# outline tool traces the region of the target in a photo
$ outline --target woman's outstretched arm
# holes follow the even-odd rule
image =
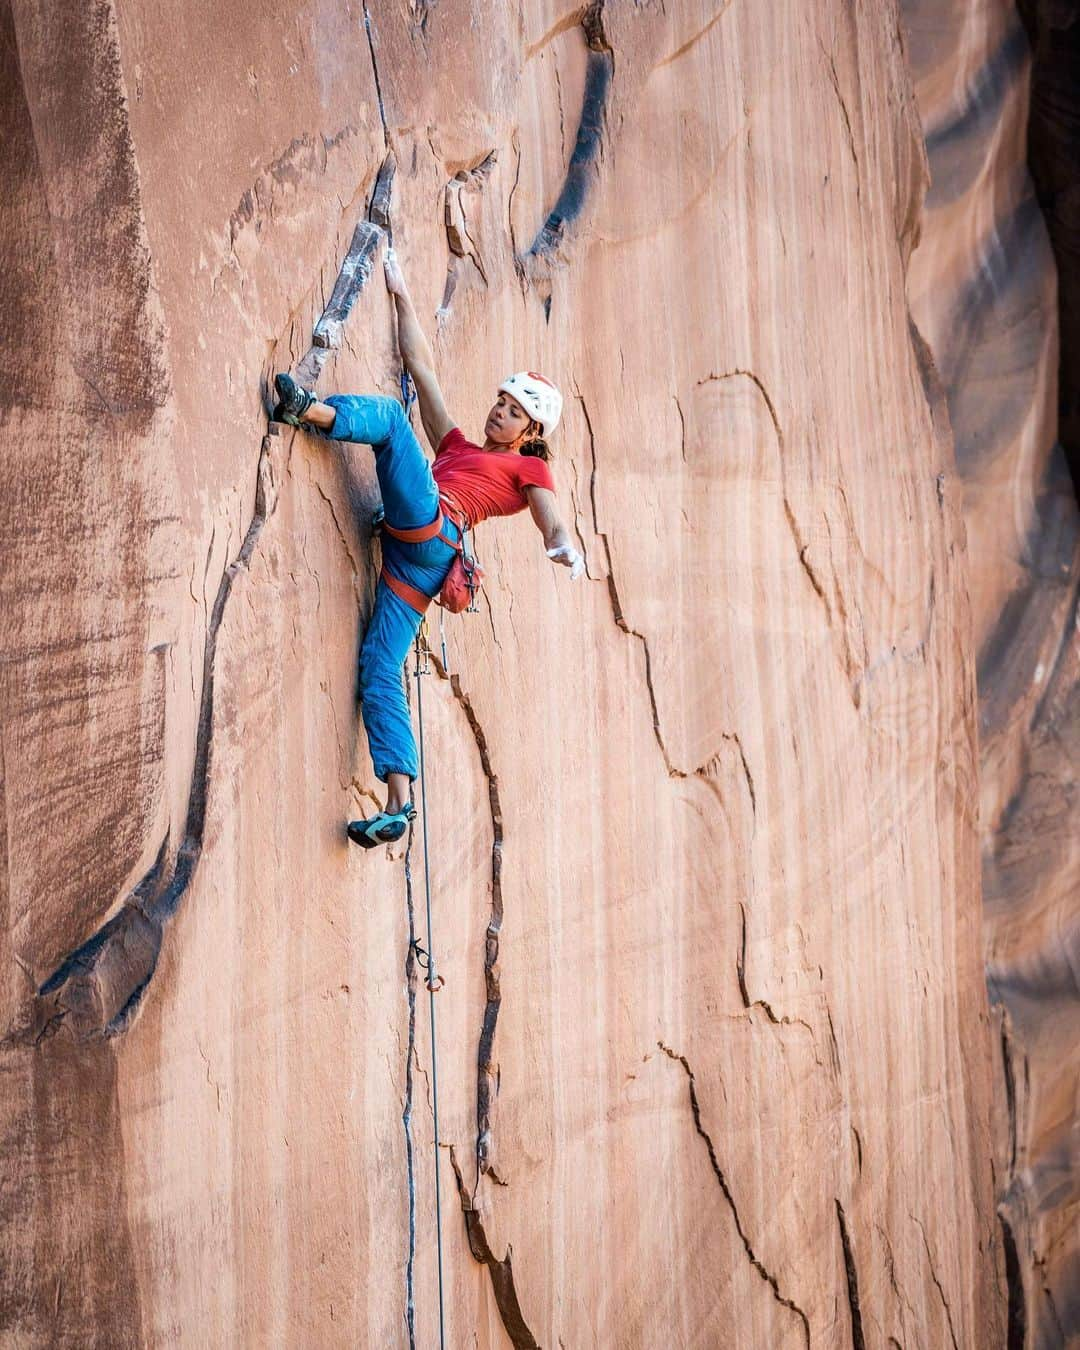
[[[402,360],[415,385],[422,424],[432,448],[436,450],[444,437],[456,424],[447,411],[442,392],[435,374],[433,354],[416,314],[403,274],[392,250],[388,250],[384,264],[386,284],[395,300],[398,324],[398,343]]]
[[[571,568],[571,579],[576,580],[585,570],[585,561],[572,544],[568,532],[559,515],[556,496],[550,489],[538,486],[530,486],[525,489],[532,518],[543,536],[547,555],[552,561]]]

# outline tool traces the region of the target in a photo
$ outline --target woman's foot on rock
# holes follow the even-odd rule
[[[300,426],[302,417],[317,400],[316,395],[300,386],[286,373],[277,373],[274,382],[279,401],[272,412],[272,420],[281,421],[294,426]]]
[[[346,829],[349,839],[362,847],[369,849],[396,841],[404,835],[410,823],[416,816],[416,811],[412,804],[408,803],[398,812],[382,811],[372,818],[350,822]]]

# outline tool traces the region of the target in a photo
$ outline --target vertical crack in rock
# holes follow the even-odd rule
[[[503,822],[497,776],[493,770],[487,739],[468,694],[462,688],[459,676],[455,673],[448,676],[437,656],[430,654],[433,666],[442,678],[448,678],[455,698],[463,709],[478,750],[482,770],[488,783],[489,803],[493,834],[491,883],[492,891],[491,911],[485,934],[484,976],[485,986],[485,1003],[477,1054],[476,1156],[477,1164],[477,1188],[482,1174],[491,1171],[492,1130],[491,1109],[498,1090],[498,1069],[494,1057],[495,1036],[501,1003],[499,956],[500,933],[504,914],[501,881],[503,850]]]
[[[857,1269],[844,1209],[839,1199],[835,1201],[844,1262],[852,1332],[852,1350],[866,1350],[866,1343],[863,1330]]]
[[[263,527],[276,507],[278,492],[271,452],[279,428],[272,424],[259,449],[254,510],[236,557],[223,569],[204,638],[201,693],[184,831],[170,872],[165,867],[169,839],[164,840],[156,861],[113,916],[61,962],[36,992],[26,1033],[36,1041],[53,1034],[63,1026],[76,1039],[118,1035],[129,1027],[155,972],[167,922],[175,915],[194,875],[202,851],[211,765],[217,640],[236,577],[247,572]],[[371,260],[384,232],[372,222],[359,223],[327,307],[317,325],[306,361],[316,377],[330,352],[340,346],[343,325],[371,273]],[[389,155],[381,168],[382,195],[387,201],[394,163]],[[381,198],[377,181],[372,209]]]
[[[512,1249],[508,1243],[505,1259],[501,1261],[496,1258],[490,1247],[480,1214],[468,1192],[452,1145],[447,1145],[464,1216],[470,1250],[475,1260],[488,1268],[497,1307],[505,1329],[516,1350],[541,1350],[525,1321],[514,1284],[512,1266]]]
[[[584,210],[603,148],[603,135],[607,103],[614,72],[614,54],[603,27],[604,0],[593,0],[580,19],[588,50],[582,110],[574,150],[557,200],[531,245],[527,257],[537,259],[548,258],[554,254]]]
[[[737,377],[746,378],[752,382],[761,396],[772,422],[777,442],[782,492],[782,501],[786,522],[793,539],[800,564],[812,587],[824,606],[827,620],[832,626],[832,607],[821,582],[807,556],[809,546],[805,541],[788,494],[785,459],[785,439],[775,405],[764,383],[754,371],[744,368],[734,368],[720,373],[711,373],[697,382],[697,387],[712,382],[718,382]]]
[[[480,251],[470,233],[462,194],[479,194],[497,161],[496,151],[492,150],[472,169],[459,171],[446,185],[444,192],[444,220],[449,252],[446,280],[442,300],[436,316],[440,321],[449,314],[452,299],[466,262],[471,261],[487,287],[489,282]]]
[[[819,45],[826,60],[828,77],[838,102],[843,123],[847,145],[853,161],[856,175],[856,188],[857,200],[861,202],[861,181],[859,160],[847,106],[840,87],[838,74],[833,56],[819,40]]]
[[[799,1317],[807,1349],[811,1344],[810,1322],[806,1314],[795,1302],[781,1293],[776,1276],[770,1273],[755,1253],[743,1226],[732,1192],[718,1159],[712,1140],[702,1123],[700,1105],[696,1090],[695,1076],[686,1058],[669,1047],[663,1041],[657,1041],[658,1048],[671,1059],[682,1065],[688,1081],[690,1103],[696,1132],[704,1140],[713,1171],[731,1213],[735,1227],[750,1263],[758,1274],[769,1286],[777,1302]]]
[[[960,1350],[953,1323],[950,1304],[940,1280],[937,1274],[935,1265],[924,1227],[921,1221],[911,1214],[912,1219],[918,1227],[921,1233],[931,1276],[939,1294],[945,1313],[953,1350]]]
[[[500,1315],[513,1344],[523,1350],[540,1350],[524,1320],[513,1282],[510,1246],[504,1259],[500,1262],[491,1251],[475,1201],[482,1174],[502,1184],[493,1167],[491,1109],[498,1090],[498,1068],[494,1058],[495,1035],[501,1003],[500,973],[498,964],[500,935],[504,912],[501,882],[503,837],[503,823],[497,776],[493,770],[487,739],[468,694],[463,690],[458,674],[448,674],[435,654],[429,652],[429,658],[439,677],[449,679],[453,695],[463,709],[477,747],[483,773],[487,779],[493,836],[492,853],[492,908],[485,934],[484,976],[485,980],[485,1006],[477,1052],[476,1161],[477,1167],[476,1182],[471,1193],[467,1189],[452,1146],[448,1146],[463,1211],[470,1248],[475,1259],[487,1266]]]
[[[1007,1350],[1024,1350],[1026,1343],[1027,1320],[1025,1295],[1022,1272],[1013,1231],[1004,1214],[999,1211],[998,1218],[1002,1231],[1008,1294],[1007,1321]]]

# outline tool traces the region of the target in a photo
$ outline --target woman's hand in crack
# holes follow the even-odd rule
[[[395,250],[391,247],[387,251],[384,261],[384,273],[387,289],[393,295],[408,299],[408,288],[401,268],[398,262]]]

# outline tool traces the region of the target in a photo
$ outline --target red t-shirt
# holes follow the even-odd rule
[[[514,451],[486,451],[466,439],[459,428],[454,427],[446,434],[438,446],[432,472],[437,486],[459,506],[472,526],[491,516],[508,516],[520,511],[528,505],[525,488],[533,485],[555,491],[554,479],[546,462],[540,458],[521,455]]]

